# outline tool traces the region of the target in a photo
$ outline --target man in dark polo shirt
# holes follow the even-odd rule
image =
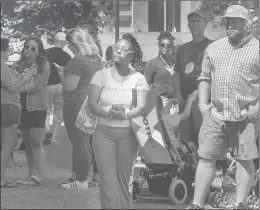
[[[66,43],[66,34],[62,32],[58,32],[54,37],[54,46],[45,50],[47,59],[50,65],[50,74],[47,86],[48,111],[46,123],[47,132],[46,133],[46,140],[43,142],[46,144],[50,143],[50,140],[54,142],[56,141],[56,135],[60,126],[63,121],[62,117],[63,115],[62,111],[63,105],[62,90],[62,86],[60,83],[60,78],[58,74],[57,70],[53,63],[56,63],[61,66],[66,66],[68,62],[71,58],[70,54],[65,51]],[[51,129],[50,125],[50,118],[53,114],[53,125]]]
[[[198,89],[198,84],[197,79],[201,73],[201,66],[205,48],[213,41],[204,36],[204,32],[207,25],[207,21],[205,16],[201,13],[197,12],[192,12],[187,16],[188,20],[188,26],[192,36],[192,41],[181,45],[178,50],[176,54],[176,58],[175,71],[176,71],[180,81],[181,92],[184,99],[187,99],[188,94],[189,95]],[[198,100],[195,100],[192,105],[191,114],[190,118],[181,122],[180,127],[181,139],[185,141],[193,141],[197,143],[198,134],[202,123],[202,116],[199,110],[198,104]]]

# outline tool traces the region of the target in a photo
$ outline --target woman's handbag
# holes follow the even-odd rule
[[[75,124],[79,129],[88,134],[94,134],[98,121],[98,116],[91,112],[88,106],[88,96],[87,96],[82,105],[79,111],[78,115],[76,119]]]

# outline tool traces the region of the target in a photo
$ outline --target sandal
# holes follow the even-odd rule
[[[71,177],[69,178],[68,179],[68,180],[62,183],[62,184],[66,184],[71,183],[77,180]],[[61,185],[61,184],[60,184],[60,185]]]
[[[17,185],[10,183],[4,183],[6,184],[1,184],[1,188],[14,188],[19,187]]]
[[[93,180],[89,181],[88,186],[91,187],[98,187],[99,185],[99,181],[95,179],[91,179]]]
[[[40,185],[42,183],[42,179],[38,178],[38,177],[34,175],[30,177],[33,182],[38,185]]]

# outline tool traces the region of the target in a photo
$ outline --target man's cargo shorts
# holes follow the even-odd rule
[[[217,160],[221,160],[227,153],[230,147],[232,149],[233,153],[238,160],[250,160],[258,158],[258,150],[256,145],[256,141],[258,137],[259,127],[259,119],[255,120],[250,123],[248,119],[238,122],[222,121],[218,119],[211,113],[205,116],[200,130],[199,137],[199,146],[198,155],[203,158],[208,159]]]

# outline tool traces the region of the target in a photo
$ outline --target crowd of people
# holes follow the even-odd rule
[[[174,132],[184,141],[194,141],[198,148],[199,160],[196,173],[194,198],[192,204],[188,209],[203,209],[204,202],[215,172],[216,161],[222,159],[230,147],[237,159],[236,192],[236,201],[232,209],[244,209],[245,202],[250,190],[254,172],[253,159],[258,158],[256,142],[259,131],[259,41],[250,34],[251,22],[247,10],[239,5],[231,5],[227,10],[223,19],[226,29],[227,37],[212,41],[204,35],[208,20],[205,15],[196,11],[188,15],[188,26],[192,36],[192,41],[181,45],[174,45],[175,38],[170,32],[162,31],[157,38],[159,51],[157,56],[149,61],[143,66],[141,46],[132,34],[126,33],[115,45],[108,48],[106,52],[106,61],[102,60],[102,50],[99,40],[93,30],[80,28],[69,29],[66,33],[58,32],[54,38],[54,45],[44,50],[42,39],[30,36],[24,43],[20,59],[10,67],[6,64],[9,54],[9,40],[1,37],[1,188],[10,188],[18,186],[4,181],[4,173],[17,140],[18,128],[21,133],[25,147],[29,175],[23,180],[18,180],[17,184],[29,185],[34,184],[40,185],[46,181],[44,170],[44,141],[56,142],[57,134],[60,126],[63,121],[72,147],[72,176],[60,186],[66,189],[86,189],[90,186],[99,186],[101,209],[131,209],[132,202],[128,187],[132,167],[140,147],[131,126],[130,120],[141,115],[145,107],[148,91],[153,88],[158,97],[158,110],[163,112],[168,103],[172,103],[176,113],[181,113],[185,108],[185,102],[190,94],[198,90],[199,99],[192,101],[190,117],[180,123]],[[88,106],[92,113],[99,117],[95,133],[91,136],[74,125],[80,109],[88,96]],[[87,180],[92,163],[94,172],[93,180]],[[48,124],[53,114],[53,125]],[[136,99],[132,91],[136,90]],[[189,195],[193,190],[189,189]]]

